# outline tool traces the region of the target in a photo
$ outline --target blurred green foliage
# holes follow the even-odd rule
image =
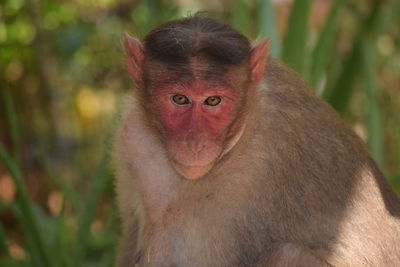
[[[400,28],[400,2],[395,0],[374,1],[338,0],[277,1],[261,0],[221,1],[159,0],[138,1],[130,0],[73,0],[69,1],[35,0],[2,0],[0,7],[0,261],[0,266],[112,266],[119,232],[119,224],[115,206],[112,181],[113,173],[109,161],[113,133],[116,123],[120,98],[134,88],[124,68],[124,57],[120,39],[125,30],[140,38],[157,25],[168,20],[182,17],[200,10],[210,10],[208,15],[232,24],[253,39],[271,37],[271,55],[284,61],[296,70],[315,88],[315,92],[336,108],[366,142],[370,151],[396,190],[400,192]]]

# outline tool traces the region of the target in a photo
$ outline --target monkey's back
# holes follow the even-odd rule
[[[267,65],[265,77],[266,87],[259,91],[262,110],[254,126],[258,138],[263,138],[262,142],[258,141],[253,144],[259,157],[265,158],[265,165],[259,169],[265,178],[261,183],[266,189],[265,204],[270,213],[279,216],[271,222],[270,230],[274,239],[284,242],[305,243],[331,264],[339,266],[347,265],[358,266],[369,264],[376,266],[400,264],[400,202],[367,152],[363,143],[328,105],[313,95],[299,76],[278,62],[272,61]],[[259,147],[260,143],[264,143],[263,152]]]
[[[366,151],[362,142],[342,121],[330,107],[313,95],[298,76],[279,63],[272,61],[267,65],[265,84],[260,84],[247,128],[238,144],[208,173],[200,179],[193,181],[182,178],[171,168],[163,146],[144,121],[144,116],[139,104],[131,103],[123,119],[117,139],[115,156],[118,167],[117,183],[118,199],[124,225],[119,258],[120,266],[134,266],[137,259],[143,266],[255,266],[261,257],[269,258],[274,246],[285,243],[306,246],[313,254],[335,266],[395,266],[400,262],[399,201]]]

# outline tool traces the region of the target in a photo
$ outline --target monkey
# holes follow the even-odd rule
[[[128,72],[136,86],[133,97],[129,98],[116,137],[113,159],[116,167],[116,191],[122,226],[122,236],[117,254],[117,266],[212,266],[395,266],[400,264],[400,202],[369,154],[361,140],[329,105],[316,96],[298,74],[282,63],[268,56],[268,40],[252,46],[249,39],[230,26],[205,16],[195,15],[162,24],[150,32],[141,42],[125,33],[123,38]]]

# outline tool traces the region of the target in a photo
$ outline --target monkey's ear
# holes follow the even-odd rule
[[[263,77],[268,56],[269,52],[269,48],[270,38],[269,38],[263,42],[252,49],[250,59],[249,61],[251,81],[256,85]]]
[[[141,84],[143,77],[143,68],[144,60],[145,58],[143,49],[141,43],[136,39],[130,36],[129,34],[125,33],[123,37],[123,42],[127,59],[127,68],[128,72],[135,82],[137,84]]]

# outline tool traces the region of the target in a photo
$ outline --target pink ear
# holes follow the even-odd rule
[[[130,34],[125,33],[123,39],[124,46],[127,58],[127,68],[128,72],[135,82],[136,84],[140,84],[142,82],[143,70],[144,58],[145,60],[144,52],[142,47],[141,42],[132,37],[128,35]]]
[[[251,81],[255,84],[257,84],[263,77],[268,56],[269,50],[269,46],[270,38],[253,48],[251,52],[251,56],[250,58],[249,65],[251,73]]]

